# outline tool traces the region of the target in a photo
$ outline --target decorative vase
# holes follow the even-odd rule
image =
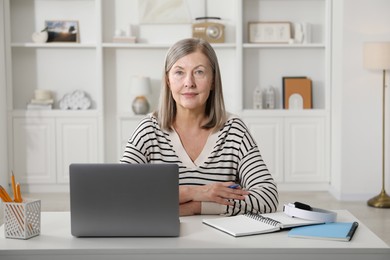
[[[135,98],[132,104],[132,108],[134,113],[138,115],[147,114],[149,111],[149,107],[150,107],[148,102],[145,96],[139,96]]]

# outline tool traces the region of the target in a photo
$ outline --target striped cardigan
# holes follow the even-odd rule
[[[194,163],[186,153],[180,141],[178,134],[174,131],[167,132],[160,129],[156,117],[149,115],[141,121],[129,140],[126,146],[123,157],[120,161],[124,163],[176,163],[179,167],[179,185],[203,185],[214,182],[223,182],[230,181],[237,182],[250,193],[245,200],[234,200],[234,206],[221,205],[213,202],[202,202],[202,214],[217,214],[234,215],[246,213],[267,213],[276,211],[278,204],[278,194],[276,185],[265,164],[260,154],[259,149],[244,123],[239,118],[231,116],[219,131],[210,135],[203,150]]]

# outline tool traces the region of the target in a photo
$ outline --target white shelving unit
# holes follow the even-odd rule
[[[311,1],[299,0],[244,0],[242,8],[242,65],[243,71],[242,76],[243,96],[242,115],[251,130],[261,149],[263,156],[281,189],[326,189],[329,181],[330,150],[329,146],[330,138],[329,122],[330,118],[330,82],[331,2],[326,0],[315,0]],[[254,21],[287,21],[292,24],[299,23],[309,23],[311,27],[311,38],[308,43],[300,44],[254,44],[248,42],[248,23]],[[307,110],[284,110],[282,102],[282,77],[296,77],[305,76],[313,81],[312,92],[313,109]],[[270,86],[274,87],[276,94],[276,109],[259,111],[252,109],[253,105],[252,101],[255,88],[265,89]]]
[[[179,39],[191,37],[191,24],[139,24],[138,0],[5,0],[5,34],[8,120],[9,136],[9,169],[17,169],[28,189],[44,186],[48,191],[61,187],[66,190],[66,165],[71,162],[84,161],[115,162],[120,159],[125,142],[140,119],[131,112],[131,77],[137,75],[147,76],[151,78],[153,94],[149,98],[153,108],[157,105],[164,59],[167,49]],[[243,117],[251,130],[271,171],[281,187],[304,187],[310,182],[312,188],[325,188],[329,178],[330,44],[331,0],[185,0],[189,7],[191,18],[208,15],[221,17],[225,27],[225,44],[213,44],[219,58],[227,109]],[[258,44],[248,43],[248,25],[249,21],[288,21],[292,23],[305,22],[312,24],[312,41],[305,44]],[[26,104],[31,99],[36,88],[49,89],[55,93],[57,101],[65,94],[78,89],[87,92],[93,101],[92,109],[83,111],[65,111],[58,109],[58,104],[50,111],[26,111]],[[313,109],[298,111],[282,109],[282,76],[309,76],[313,81]],[[80,29],[80,43],[54,43],[36,44],[31,42],[31,33],[44,29],[44,20],[78,20]],[[271,85],[275,88],[277,95],[276,110],[253,110],[252,98],[255,87],[265,88]],[[113,43],[113,37],[117,29],[126,30],[131,25],[139,39],[137,44]],[[69,146],[60,141],[64,135]],[[45,130],[49,131],[51,137],[47,137]]]
[[[30,0],[26,1],[16,0],[5,0],[5,22],[7,77],[8,142],[9,169],[14,171],[24,188],[33,191],[59,191],[68,189],[68,167],[71,162],[104,162],[103,147],[103,97],[102,72],[102,53],[100,45],[100,22],[101,5],[99,1],[72,1]],[[78,20],[83,29],[79,43],[53,43],[37,44],[32,42],[32,33],[44,29],[44,20]],[[91,109],[83,111],[67,111],[59,109],[58,101],[65,95],[76,90],[84,90],[93,101]],[[54,95],[56,102],[53,110],[26,110],[27,103],[34,97],[34,91],[39,88],[51,90]]]

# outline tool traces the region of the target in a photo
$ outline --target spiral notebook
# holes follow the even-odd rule
[[[321,222],[308,220],[297,218],[293,218],[289,216],[282,212],[275,212],[277,213],[255,214],[246,214],[229,217],[203,219],[203,223],[226,233],[236,237],[260,234],[275,232],[284,229],[295,227],[304,226],[323,223]]]

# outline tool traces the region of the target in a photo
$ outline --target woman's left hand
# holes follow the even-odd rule
[[[186,186],[180,187],[180,202],[183,203],[189,201],[209,201],[218,203],[224,205],[233,205],[229,200],[245,200],[245,195],[249,195],[249,192],[240,188],[241,187],[235,188],[228,188],[235,183],[233,182],[216,182],[218,183],[213,183],[201,186]]]

